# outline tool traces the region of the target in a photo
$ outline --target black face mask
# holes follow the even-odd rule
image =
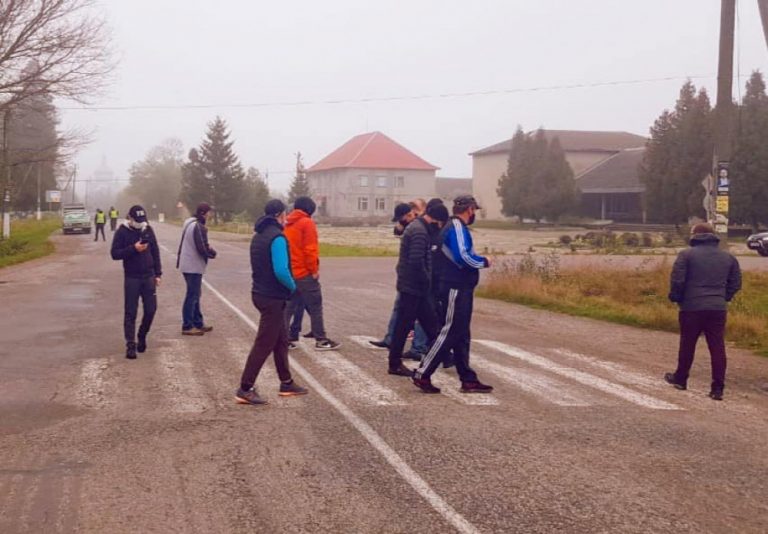
[[[467,225],[472,225],[475,221],[475,214],[472,214],[469,218]]]
[[[405,219],[402,219],[398,221],[400,225],[404,228],[408,226],[410,223],[411,222]]]

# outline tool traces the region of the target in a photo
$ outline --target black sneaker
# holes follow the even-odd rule
[[[679,390],[687,390],[687,384],[678,382],[676,378],[674,373],[665,373],[664,378],[666,382],[672,385]]]
[[[420,389],[425,393],[432,394],[436,394],[441,392],[440,388],[435,387],[432,383],[430,379],[418,378],[413,377],[412,380],[413,384]]]
[[[138,342],[136,346],[136,351],[139,353],[143,353],[146,351],[147,347],[146,340],[146,336],[139,335],[138,338]]]
[[[302,336],[303,337],[309,339],[313,339],[315,338],[314,333],[310,331]]]
[[[413,377],[413,371],[401,364],[398,368],[388,368],[388,374],[393,375],[407,377]]]
[[[129,359],[136,359],[137,357],[136,347],[136,343],[130,342],[128,342],[126,346],[126,358]]]
[[[713,387],[710,392],[709,395],[710,398],[717,401],[722,401],[723,399],[723,388],[719,388]]]
[[[298,348],[298,341],[289,341],[288,344],[288,349],[291,350]]]
[[[238,388],[235,397],[236,402],[240,404],[261,405],[269,404],[268,402],[260,397],[254,388],[245,391],[241,388]]]
[[[327,338],[321,340],[317,340],[315,345],[315,349],[319,351],[327,351],[334,350],[338,349],[341,345],[341,343],[332,340]]]
[[[290,336],[290,334],[288,340],[289,342],[293,342],[295,343],[299,341],[299,340],[298,336]]]
[[[460,390],[463,393],[489,393],[493,391],[493,387],[489,385],[484,384],[478,381],[472,382],[462,382]]]
[[[369,344],[376,348],[376,349],[383,350],[389,350],[389,344],[383,341],[383,340],[381,341],[369,341]]]
[[[279,396],[296,396],[305,395],[309,392],[307,389],[299,386],[292,380],[291,382],[287,383],[283,383],[281,382],[279,390]]]

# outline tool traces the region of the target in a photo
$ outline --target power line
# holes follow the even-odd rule
[[[505,89],[418,95],[408,95],[338,99],[272,102],[209,104],[147,105],[101,106],[64,107],[59,109],[71,111],[124,111],[147,110],[180,110],[230,108],[237,109],[249,108],[290,107],[318,105],[338,105],[345,104],[424,100],[502,95],[521,93],[567,90],[641,84],[698,79],[714,78],[714,75],[680,76],[584,83]]]

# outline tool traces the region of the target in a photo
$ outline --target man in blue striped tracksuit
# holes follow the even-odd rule
[[[454,363],[461,382],[461,393],[489,393],[494,387],[479,382],[476,372],[469,366],[470,328],[473,305],[474,290],[479,281],[479,270],[490,266],[490,259],[477,255],[474,251],[471,235],[467,227],[474,223],[476,210],[481,209],[474,198],[468,194],[455,198],[453,208],[453,216],[443,230],[441,238],[443,254],[437,255],[441,264],[439,268],[439,298],[444,325],[414,375],[413,380],[414,384],[426,393],[439,393],[440,389],[432,385],[431,376],[440,364],[453,352]]]

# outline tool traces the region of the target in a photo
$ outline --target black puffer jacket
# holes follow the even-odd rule
[[[739,264],[735,257],[718,247],[719,239],[715,234],[699,234],[693,236],[690,241],[691,248],[683,251],[679,254],[673,266],[669,299],[680,306],[681,311],[723,311],[727,309],[727,304],[741,288],[741,273]]]
[[[427,225],[423,218],[418,218],[408,225],[403,234],[401,241],[399,259],[397,266],[397,288],[398,292],[419,296],[429,295],[432,277],[432,265],[431,240]]]

